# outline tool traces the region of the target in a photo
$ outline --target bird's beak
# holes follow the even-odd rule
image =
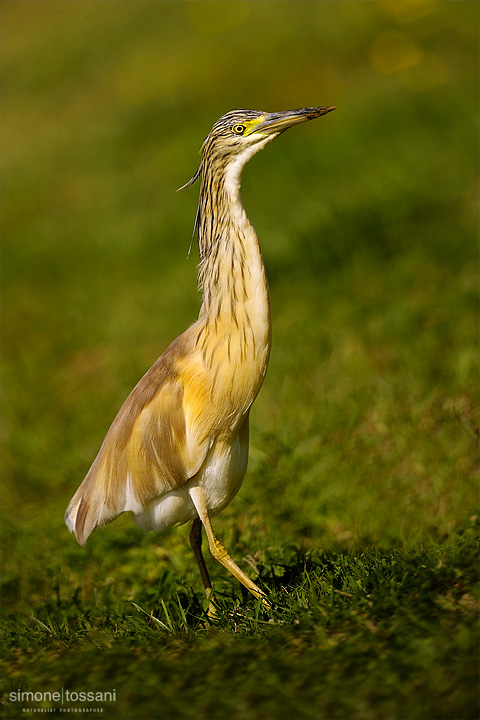
[[[316,107],[304,108],[293,110],[266,114],[259,124],[255,126],[252,133],[273,134],[278,134],[295,125],[301,123],[317,118],[330,112],[336,108],[333,105],[326,107]]]

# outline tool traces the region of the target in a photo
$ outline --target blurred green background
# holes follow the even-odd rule
[[[251,162],[244,173],[243,199],[262,246],[270,282],[274,333],[270,371],[251,415],[251,459],[245,483],[237,498],[215,523],[218,535],[238,557],[292,545],[327,552],[333,546],[352,551],[365,545],[417,547],[465,528],[476,514],[478,421],[477,255],[478,215],[478,3],[419,0],[356,2],[161,2],[27,1],[2,0],[2,182],[3,602],[5,613],[38,613],[54,597],[68,604],[78,591],[86,601],[96,593],[136,598],[136,589],[167,570],[202,594],[184,528],[145,538],[126,517],[97,532],[82,550],[63,526],[63,510],[90,465],[114,415],[134,384],[175,336],[197,317],[196,250],[187,258],[197,201],[197,188],[174,194],[196,171],[200,144],[216,118],[235,106],[273,111],[313,105],[336,105],[336,112],[285,134]],[[21,662],[14,674],[18,681],[26,671]]]

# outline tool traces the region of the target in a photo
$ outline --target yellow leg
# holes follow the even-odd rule
[[[210,551],[213,557],[219,562],[242,584],[257,598],[262,598],[262,603],[266,609],[270,609],[270,605],[265,598],[265,594],[236,564],[223,546],[214,535],[206,504],[205,494],[203,489],[199,487],[190,488],[190,495],[202,524],[205,528],[209,544]],[[196,551],[194,551],[198,562],[198,556]]]

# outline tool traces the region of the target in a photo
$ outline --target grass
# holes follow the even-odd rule
[[[116,692],[115,701],[85,703],[108,717],[135,720],[192,718],[272,720],[332,718],[468,720],[478,717],[478,412],[477,263],[478,115],[476,3],[414,2],[96,3],[18,2],[2,1],[3,180],[2,361],[3,384],[2,514],[2,717],[19,717],[43,704],[11,702],[10,692]],[[185,527],[143,536],[126,516],[94,534],[85,548],[78,547],[63,525],[63,509],[89,466],[118,407],[143,372],[198,313],[195,261],[186,259],[197,193],[173,194],[194,172],[200,142],[217,116],[234,106],[280,109],[313,104],[336,104],[335,113],[284,135],[253,160],[244,174],[243,199],[262,243],[271,290],[275,342],[266,383],[252,411],[250,468],[239,495],[213,525],[240,565],[269,592],[273,607],[267,612],[209,559],[219,617],[210,622]]]
[[[31,688],[59,687],[105,691],[116,687],[119,705],[111,715],[134,718],[163,717],[286,717],[379,717],[438,718],[469,717],[476,701],[474,624],[476,601],[470,590],[475,582],[475,546],[478,536],[474,528],[415,549],[365,547],[352,553],[338,546],[319,556],[285,548],[267,553],[257,570],[272,594],[273,610],[265,614],[257,604],[220,593],[218,622],[207,623],[197,593],[167,572],[149,587],[135,590],[136,602],[127,599],[128,587],[123,580],[123,601],[111,591],[112,583],[96,584],[95,598],[81,599],[79,592],[62,600],[62,573],[51,579],[58,595],[37,603],[31,614],[5,628],[16,647],[10,661],[12,676],[10,688],[22,688],[27,676]]]

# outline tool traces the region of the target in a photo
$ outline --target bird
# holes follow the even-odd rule
[[[159,530],[192,522],[189,538],[211,610],[215,614],[210,576],[202,552],[202,527],[205,531],[211,555],[268,609],[267,595],[239,568],[215,534],[210,520],[228,505],[240,489],[248,464],[250,409],[264,381],[271,350],[271,312],[267,275],[257,235],[244,210],[240,189],[243,167],[254,155],[290,127],[322,116],[335,109],[332,105],[275,112],[233,109],[218,119],[202,144],[200,167],[181,190],[201,179],[199,198],[194,227],[199,253],[198,283],[202,298],[198,319],[170,345],[134,387],[111,424],[93,464],[71,500],[64,516],[67,526],[82,546],[95,528],[107,524],[124,512],[132,512],[135,523],[144,531]]]

